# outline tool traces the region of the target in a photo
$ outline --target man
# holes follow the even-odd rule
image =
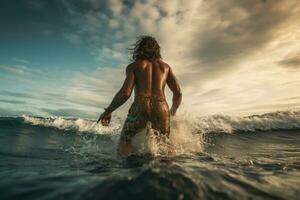
[[[182,96],[179,84],[169,65],[161,60],[160,47],[155,38],[148,36],[141,36],[137,41],[132,51],[133,55],[132,58],[134,62],[128,65],[126,69],[126,78],[121,88],[115,96],[110,104],[100,116],[97,122],[101,121],[102,125],[107,126],[109,125],[111,118],[111,113],[127,101],[131,94],[134,87],[135,91],[135,99],[129,110],[127,118],[122,129],[119,147],[119,153],[126,156],[132,152],[131,138],[146,127],[147,122],[151,122],[152,128],[160,134],[168,137],[170,133],[170,113],[174,116],[181,102]],[[170,112],[165,97],[164,91],[166,83],[173,93],[172,106]]]

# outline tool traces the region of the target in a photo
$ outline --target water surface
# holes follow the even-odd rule
[[[80,119],[23,117],[17,118],[0,118],[0,199],[205,199],[297,199],[300,194],[300,127],[299,112],[288,113],[280,113],[262,116],[234,119],[217,116],[206,118],[197,118],[198,122],[193,125],[193,139],[201,141],[201,150],[193,151],[182,151],[173,156],[144,154],[131,156],[126,158],[118,156],[115,152],[121,124],[116,122],[110,129],[103,129],[93,121]]]

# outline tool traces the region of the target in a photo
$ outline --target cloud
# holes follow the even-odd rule
[[[65,33],[64,36],[64,38],[68,40],[70,42],[74,44],[80,44],[81,42],[81,40],[79,36],[75,34],[69,33]]]
[[[239,1],[231,0],[226,2],[212,1],[206,8],[209,14],[207,17],[211,20],[205,20],[205,29],[200,29],[199,33],[198,42],[195,42],[195,50],[194,54],[199,57],[200,60],[204,62],[204,64],[219,63],[219,61],[231,63],[237,59],[241,59],[241,56],[246,56],[258,50],[278,35],[277,28],[288,19],[290,8],[296,4],[290,4],[277,1],[269,1],[265,2],[261,1]],[[283,5],[285,9],[280,9]]]
[[[178,67],[182,79],[186,82],[193,80],[192,84],[204,84],[213,80],[231,73],[253,59],[259,53],[261,56],[260,60],[265,57],[267,47],[275,41],[282,36],[285,36],[286,29],[290,28],[290,24],[296,24],[299,15],[289,11],[300,6],[294,1],[285,2],[279,1],[268,1],[265,3],[261,1],[228,1],[224,2],[216,1],[207,1],[198,7],[198,12],[203,14],[198,14],[198,20],[192,20],[193,24],[190,33],[183,31],[186,43],[183,38],[177,50],[183,52],[181,57],[183,62],[177,62],[185,68],[182,70]],[[188,30],[188,26],[184,25],[179,27]],[[296,34],[295,26],[291,31]],[[268,49],[272,53],[276,49]],[[170,41],[175,39],[169,36]],[[274,58],[271,54],[268,58]],[[177,59],[173,55],[172,59]],[[193,19],[197,18],[194,15]],[[175,63],[176,67],[179,64]],[[179,47],[183,44],[185,46]]]
[[[14,57],[12,57],[11,60],[18,63],[26,64],[30,64],[30,62],[26,60],[20,58]]]
[[[293,103],[268,103],[253,105],[246,106],[242,108],[237,108],[233,107],[229,110],[233,111],[242,112],[242,113],[246,111],[248,113],[262,113],[278,111],[285,110],[291,110],[295,109],[299,110],[300,108],[300,101]]]
[[[36,9],[40,9],[39,10],[44,8],[45,6],[45,2],[37,0],[29,0],[28,3],[30,6]]]
[[[254,104],[260,101],[261,96],[267,98],[267,94],[274,98],[278,96],[269,94],[265,86],[274,87],[288,80],[280,78],[282,70],[274,70],[276,62],[281,65],[297,65],[298,60],[294,58],[278,62],[278,58],[283,57],[288,49],[292,51],[298,48],[295,42],[299,36],[297,25],[300,15],[298,11],[300,6],[296,0],[286,1],[271,1],[249,0],[245,1],[231,0],[224,2],[214,0],[210,1],[194,1],[190,0],[182,1],[161,1],[156,0],[142,1],[113,1],[86,1],[81,7],[67,0],[69,18],[76,29],[72,29],[71,33],[91,45],[91,53],[100,62],[106,59],[125,65],[129,53],[124,50],[135,41],[136,36],[143,34],[149,34],[155,36],[161,45],[163,58],[173,67],[182,85],[184,94],[184,101],[197,106],[202,110],[205,102],[208,110],[223,110],[232,104],[236,105]],[[105,76],[115,75],[121,77],[114,69],[108,68],[96,75],[78,73],[76,80],[80,82],[72,91],[73,95],[67,94],[79,103],[101,99],[92,104],[96,106],[108,102],[120,83],[116,78],[109,79]],[[294,90],[291,86],[284,86],[285,90]],[[247,74],[240,74],[239,70],[246,71]],[[80,100],[72,97],[76,95]],[[113,85],[104,83],[107,81]],[[264,82],[269,79],[269,83]]]
[[[27,111],[27,110],[11,109],[3,108],[1,105],[0,107],[0,115],[1,117],[12,116],[21,116],[25,114],[28,115],[33,115],[33,112]]]
[[[113,69],[109,67],[104,67],[98,69],[92,73],[79,73],[74,74],[74,77],[72,81],[72,86],[66,92],[64,98],[69,101],[72,102],[84,105],[91,106],[95,108],[102,108],[106,106],[110,101],[113,96],[114,92],[117,92],[120,87],[122,82],[125,77],[125,67],[121,66]]]
[[[295,100],[299,100],[300,102],[300,96],[291,96],[293,97],[283,98],[282,97],[281,101],[286,101]]]
[[[39,75],[43,74],[41,70],[37,69],[35,69],[28,67],[24,65],[9,65],[11,66],[5,65],[0,65],[0,71],[5,72],[19,76],[30,77],[30,76]],[[27,62],[24,60],[19,60],[16,58],[13,60],[20,62]]]
[[[98,50],[95,51],[90,54],[94,55],[97,61],[104,61],[108,59],[109,60],[124,62],[126,62],[126,58],[124,54],[119,51],[113,50],[112,48],[104,47],[102,49]]]
[[[0,71],[2,71],[12,73],[16,75],[23,76],[31,76],[32,74],[32,73],[26,66],[20,65],[16,65],[18,66],[0,66]]]
[[[33,96],[33,95],[25,93],[18,92],[6,91],[0,91],[0,95],[2,95],[14,97],[30,98],[34,97]]]
[[[284,59],[278,62],[277,63],[281,66],[295,69],[300,68],[300,53],[296,53],[298,54],[293,54],[289,55]]]
[[[120,15],[122,11],[123,7],[123,5],[122,1],[118,0],[109,0],[108,3],[110,9],[114,15]]]
[[[64,0],[57,2],[62,12],[65,26],[61,30],[63,39],[75,45],[82,45],[87,46],[91,54],[99,64],[97,71],[74,69],[69,76],[68,84],[52,84],[57,77],[49,77],[51,91],[40,86],[39,91],[26,97],[41,101],[48,106],[58,106],[59,108],[47,108],[49,113],[56,114],[64,113],[75,114],[70,110],[62,110],[75,106],[80,111],[92,111],[106,106],[120,86],[124,78],[125,67],[129,60],[127,47],[135,41],[136,37],[142,34],[150,34],[157,38],[162,48],[162,55],[164,60],[169,63],[178,77],[183,89],[183,101],[185,106],[202,113],[214,113],[232,110],[240,111],[262,105],[259,110],[273,108],[277,105],[283,108],[288,106],[287,100],[278,104],[277,99],[290,99],[300,86],[299,75],[299,54],[286,54],[290,52],[299,52],[299,45],[300,34],[299,30],[300,6],[297,0],[282,1],[238,0],[219,1],[215,0],[206,1],[180,0],[142,0],[132,1],[112,0],[102,1],[92,0],[78,1]],[[23,65],[6,66],[0,66],[0,71],[30,80],[34,77],[43,77],[48,73],[35,71],[19,58],[15,58],[14,61]],[[22,98],[22,94],[12,92],[8,95]],[[297,106],[295,102],[290,101],[291,105]]]
[[[111,0],[103,4],[101,9],[89,7],[88,11],[72,9],[69,13],[72,19],[72,23],[79,27],[73,34],[83,38],[97,48],[106,49],[114,53],[111,54],[112,58],[121,56],[124,52],[119,50],[127,45],[125,44],[116,49],[113,45],[120,39],[127,44],[134,41],[135,37],[141,34],[151,34],[157,37],[162,45],[166,60],[176,60],[171,62],[177,67],[185,62],[185,68],[189,71],[197,70],[206,72],[206,76],[223,73],[230,68],[236,68],[236,63],[254,54],[280,34],[282,34],[281,28],[290,21],[294,21],[299,15],[292,12],[298,6],[297,1],[281,2],[283,1],[242,1],[230,0],[225,2],[215,1],[155,1],[136,1],[133,3],[129,3],[122,1]],[[75,6],[69,1],[68,3],[69,7]],[[94,5],[94,1],[90,1],[90,5]],[[108,6],[108,9],[104,9],[104,5]]]
[[[208,91],[202,93],[197,96],[200,98],[206,97],[213,96],[220,93],[222,90],[223,89],[214,88],[216,89],[212,89]]]
[[[0,99],[0,102],[12,104],[26,104],[26,102],[24,101],[14,100]]]

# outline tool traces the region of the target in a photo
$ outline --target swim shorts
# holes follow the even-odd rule
[[[142,130],[146,127],[147,122],[151,122],[151,127],[155,130],[160,134],[166,135],[168,138],[170,131],[170,114],[168,105],[165,98],[150,96],[136,96],[134,101],[130,108],[122,130],[121,135],[121,140],[130,141],[132,137]]]

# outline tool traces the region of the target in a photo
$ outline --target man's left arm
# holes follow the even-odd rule
[[[106,108],[104,113],[102,113],[97,122],[97,123],[101,120],[102,125],[106,126],[110,123],[111,113],[126,102],[129,98],[131,95],[132,91],[134,87],[135,81],[133,66],[131,63],[126,69],[126,78],[121,88],[114,97],[112,101],[108,107]]]

